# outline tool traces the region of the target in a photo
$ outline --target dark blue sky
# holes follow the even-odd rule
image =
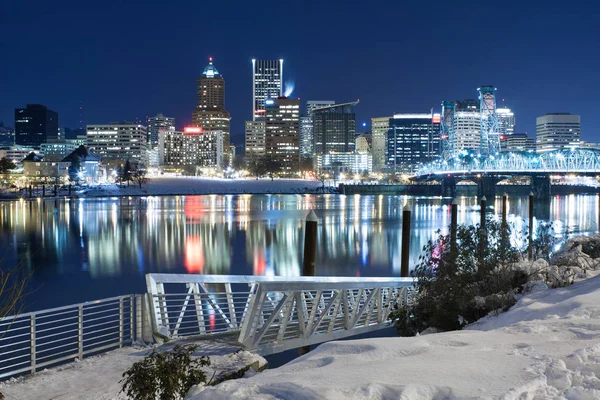
[[[232,116],[232,135],[237,144],[243,143],[244,120],[251,118],[251,58],[285,58],[284,80],[295,82],[294,96],[306,100],[334,100],[341,102],[360,99],[356,118],[361,121],[398,112],[426,111],[447,99],[475,98],[478,85],[494,84],[498,89],[497,93],[516,114],[518,132],[535,132],[535,116],[558,110],[582,115],[582,139],[600,142],[600,133],[592,120],[598,117],[600,84],[600,4],[595,1],[497,1],[493,2],[419,1],[319,1],[301,0],[257,1],[136,1],[92,0],[66,1],[0,0],[0,119],[13,126],[15,108],[30,103],[43,103],[58,112],[61,127],[78,127],[80,101],[84,106],[84,124],[141,119],[159,112],[175,117],[179,128],[190,121],[195,104],[195,82],[211,55],[226,81],[226,105]]]

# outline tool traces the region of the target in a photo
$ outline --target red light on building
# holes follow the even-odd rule
[[[197,134],[202,133],[202,128],[200,127],[185,127],[184,129],[184,133],[189,134]]]

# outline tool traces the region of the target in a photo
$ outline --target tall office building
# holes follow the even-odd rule
[[[513,133],[513,134],[501,136],[500,144],[502,152],[535,152],[536,146],[535,139],[530,137],[525,133]]]
[[[496,108],[496,118],[498,122],[498,133],[502,136],[510,135],[514,134],[515,121],[515,117],[513,112],[508,108],[502,107],[504,108]]]
[[[46,106],[38,104],[27,104],[26,108],[19,108],[15,109],[15,145],[36,147],[37,148],[48,140],[59,139],[58,113],[47,108]]]
[[[386,162],[387,135],[389,128],[390,117],[377,117],[371,119],[372,135],[372,153],[373,171],[379,172],[385,169],[387,163]]]
[[[473,99],[468,100],[454,101],[454,116],[452,129],[454,133],[453,138],[455,142],[451,144],[455,154],[463,150],[470,150],[479,151],[480,147],[481,124],[480,101]]]
[[[314,146],[313,123],[312,112],[316,109],[329,106],[334,105],[336,101],[306,101],[306,113],[300,120],[300,153],[301,159],[308,159],[313,157],[314,153],[313,144]]]
[[[299,170],[300,154],[300,101],[297,99],[291,99],[284,97],[266,100],[265,104],[266,108],[265,125],[265,153],[266,157],[278,163],[282,172],[291,173]]]
[[[275,60],[260,60],[252,59],[252,75],[253,97],[253,121],[264,115],[265,109],[265,100],[270,99],[275,99],[283,95],[283,59]]]
[[[254,121],[246,121],[245,126],[245,153],[247,161],[250,161],[254,159],[259,159],[265,156],[265,129],[266,127],[264,118]]]
[[[424,164],[432,161],[438,158],[440,154],[440,146],[439,133],[441,118],[440,114],[424,113],[417,113],[413,114],[395,114],[389,121],[389,129],[387,137],[388,149],[388,165],[390,169],[396,172],[400,172],[411,173]]]
[[[573,147],[577,147],[580,142],[580,116],[567,113],[550,113],[536,118],[536,149],[537,153],[545,153],[549,151]]]
[[[160,129],[166,129],[175,128],[175,119],[170,117],[165,117],[163,114],[159,113],[156,116],[148,118],[147,125],[148,144],[150,149],[154,150],[158,148],[158,135]]]
[[[223,144],[223,149],[228,149],[230,142],[230,114],[225,108],[225,82],[223,77],[213,64],[211,56],[208,64],[199,78],[197,82],[197,104],[196,108],[192,114],[192,126],[201,127],[203,132],[219,131],[222,132]]]
[[[128,122],[114,122],[114,123],[98,125],[87,125],[86,132],[88,149],[103,159],[103,162],[108,161],[113,161],[119,163],[127,160],[145,165],[147,165],[148,160],[147,153],[147,130],[145,126]]]
[[[313,117],[314,153],[323,155],[325,154],[345,152],[354,152],[356,131],[354,107],[358,104],[358,101],[333,105],[316,109],[312,113]]]

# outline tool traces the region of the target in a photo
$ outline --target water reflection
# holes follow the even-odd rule
[[[301,263],[305,214],[314,208],[321,220],[318,230],[317,273],[321,275],[356,276],[399,276],[400,263],[402,207],[407,203],[413,206],[411,264],[417,261],[422,246],[440,230],[445,233],[450,220],[450,204],[448,199],[432,198],[415,198],[406,196],[266,195],[192,196],[4,202],[0,204],[0,238],[3,244],[2,255],[9,264],[20,262],[49,288],[64,288],[66,278],[71,285],[81,285],[83,292],[94,284],[90,281],[118,278],[113,287],[121,290],[115,294],[143,291],[142,274],[149,272],[160,272],[206,274],[243,274],[297,276],[301,273]],[[536,204],[536,225],[542,220],[552,220],[559,235],[597,231],[599,205],[597,196],[572,195],[553,197],[550,204]],[[527,229],[527,197],[511,197],[508,202],[510,217],[518,231]],[[459,223],[475,223],[479,222],[479,208],[475,198],[459,198]],[[501,207],[501,197],[488,203],[494,216]]]

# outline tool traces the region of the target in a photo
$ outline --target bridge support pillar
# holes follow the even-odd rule
[[[496,185],[501,179],[494,177],[489,177],[485,176],[477,179],[477,194],[479,198],[484,196],[492,202],[496,195]]]
[[[531,190],[533,193],[535,199],[547,202],[549,201],[551,194],[551,180],[549,176],[531,176]]]
[[[455,178],[451,176],[450,177],[446,177],[442,178],[441,185],[442,197],[449,197],[454,198],[456,195],[456,178]]]

